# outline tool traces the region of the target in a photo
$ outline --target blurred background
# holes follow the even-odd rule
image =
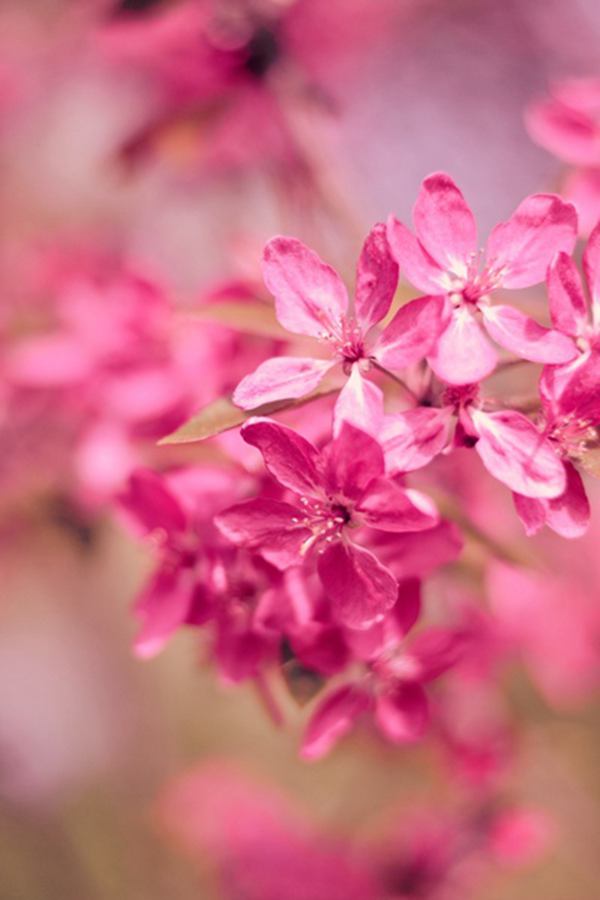
[[[308,710],[287,696],[285,728],[274,727],[250,684],[227,686],[210,665],[197,631],[179,632],[159,657],[143,661],[132,655],[132,602],[152,567],[151,555],[116,515],[111,501],[134,465],[193,461],[208,450],[156,448],[156,441],[198,408],[235,385],[279,337],[259,322],[226,321],[227,307],[207,308],[215,298],[265,298],[258,273],[262,244],[275,233],[294,234],[307,242],[351,278],[363,235],[391,212],[407,221],[421,180],[433,170],[446,170],[462,187],[484,234],[530,192],[560,189],[565,164],[535,144],[527,132],[524,111],[563,78],[600,75],[600,6],[592,0],[312,0],[119,3],[105,0],[4,0],[0,4],[0,248],[2,384],[0,391],[0,559],[0,897],[4,900],[136,900],[247,897],[227,890],[211,870],[211,853],[189,852],[165,821],[160,800],[188,769],[219,759],[299,809],[324,841],[370,842],[391,816],[408,823],[413,808],[453,805],[455,792],[431,748],[398,751],[360,731],[321,763],[299,761],[298,740]],[[554,588],[544,596],[553,616],[552,634],[544,632],[544,604],[497,610],[513,634],[525,617],[534,617],[540,630],[522,642],[502,677],[503,695],[518,735],[518,758],[508,779],[511,797],[547,811],[556,831],[544,856],[518,871],[493,870],[474,893],[483,900],[596,900],[600,893],[600,771],[598,767],[600,712],[595,696],[600,650],[598,515],[588,537],[573,544],[543,535],[531,542]],[[161,398],[163,369],[134,384],[103,373],[80,387],[81,373],[107,352],[140,355],[142,343],[177,371],[177,393],[140,414],[138,399],[146,384]],[[115,337],[138,301],[127,292],[142,282],[160,322],[165,300],[182,317],[166,346],[150,312],[124,344]],[[526,553],[526,540],[506,498],[486,481],[486,519],[493,532]],[[385,897],[434,897],[405,889]],[[217,789],[198,801],[218,808]],[[216,361],[227,359],[227,375],[218,374]],[[245,31],[250,6],[254,30]]]

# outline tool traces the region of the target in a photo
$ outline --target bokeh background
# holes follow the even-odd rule
[[[348,52],[325,49],[307,85],[283,76],[277,90],[313,179],[309,188],[260,147],[254,155],[221,165],[209,161],[210,125],[201,119],[168,128],[147,158],[124,162],[119,149],[156,108],[154,81],[134,66],[116,65],[106,33],[115,9],[110,4],[85,0],[2,0],[0,7],[0,261],[5,347],[10,347],[15,309],[22,316],[52,284],[47,259],[105,254],[133,261],[190,309],[227,280],[256,279],[261,246],[273,233],[292,233],[309,242],[345,272],[351,272],[363,233],[391,211],[407,219],[422,177],[434,170],[447,170],[463,188],[485,232],[530,192],[558,188],[563,165],[530,140],[523,111],[558,78],[600,74],[600,6],[593,0],[391,0],[364,42],[352,34],[352,15],[337,1],[307,42],[324,33]],[[130,653],[135,626],[129,607],[151,565],[150,556],[103,503],[76,510],[66,497],[64,468],[69,442],[53,446],[55,422],[46,404],[21,426],[8,399],[0,426],[1,533],[0,678],[0,896],[5,900],[180,900],[220,897],[205,861],[183,854],[158,820],[157,799],[169,781],[200,761],[223,757],[281,790],[328,834],[366,835],[391,808],[438,802],[448,791],[429,751],[396,751],[360,733],[320,764],[306,765],[296,755],[306,708],[288,701],[288,726],[277,730],[264,713],[251,686],[225,687],[208,666],[196,632],[178,634],[159,658],[142,662]],[[594,697],[600,641],[597,612],[599,516],[589,535],[575,546],[542,536],[532,543],[556,576],[556,604],[583,610],[574,632],[566,620],[528,668],[516,664],[506,675],[506,694],[519,730],[519,762],[511,782],[515,795],[548,810],[557,821],[558,837],[541,862],[516,874],[496,873],[481,890],[482,900],[596,900],[600,892],[600,777],[598,765],[600,711]],[[526,542],[503,499],[493,497],[487,522],[520,548]],[[587,639],[585,670],[565,689],[561,674],[570,668],[569,646]],[[514,615],[544,617],[543,609],[524,609]],[[198,382],[210,381],[210,372],[198,370]]]

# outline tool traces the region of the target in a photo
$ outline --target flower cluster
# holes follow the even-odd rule
[[[431,576],[453,581],[446,567],[460,556],[466,529],[491,550],[492,560],[500,552],[492,536],[478,533],[444,478],[444,465],[479,466],[509,491],[528,536],[546,526],[568,539],[584,534],[591,514],[581,475],[597,443],[600,397],[597,387],[600,268],[600,229],[592,233],[583,259],[589,302],[571,256],[578,233],[574,207],[549,193],[527,197],[508,220],[494,227],[483,254],[478,253],[475,220],[461,192],[448,175],[437,173],[425,179],[414,209],[415,234],[394,217],[373,227],[360,254],[353,297],[335,271],[299,240],[277,236],[265,246],[263,280],[274,298],[277,320],[313,355],[276,355],[240,380],[232,397],[246,450],[229,442],[220,469],[208,464],[158,474],[138,470],[119,501],[132,522],[153,539],[160,564],[136,606],[143,625],[135,645],[141,655],[153,655],[180,625],[202,626],[210,634],[209,651],[225,681],[256,679],[275,718],[281,717],[270,674],[311,679],[318,695],[302,740],[302,755],[309,760],[324,755],[360,721],[371,721],[385,740],[402,745],[422,739],[432,719],[447,751],[467,760],[483,752],[457,736],[445,712],[444,683],[459,692],[494,685],[494,665],[506,656],[505,639],[495,638],[495,624],[464,599],[433,618],[421,598]],[[545,326],[517,307],[491,301],[503,289],[517,291],[547,282],[550,322]],[[542,364],[538,395],[524,400],[502,389],[502,377],[523,361]],[[426,295],[398,303],[399,273]],[[288,407],[293,420],[284,425],[265,413]],[[478,665],[483,646],[488,648],[486,666]]]

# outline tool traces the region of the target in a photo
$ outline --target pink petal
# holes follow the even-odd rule
[[[547,280],[549,303],[552,322],[555,328],[567,335],[576,336],[581,333],[582,328],[587,318],[587,308],[580,277],[576,265],[569,255],[563,252],[557,256],[548,271]]]
[[[266,245],[263,258],[263,274],[266,286],[275,298],[276,314],[281,324],[291,332],[320,337],[324,333],[339,332],[341,320],[347,312],[348,298],[345,286],[333,268],[326,264],[311,250],[298,240],[285,237],[275,237]]]
[[[386,234],[386,225],[379,223],[372,229],[365,242],[359,260],[357,270],[355,302],[355,315],[364,333],[383,318],[388,312],[398,284],[398,266],[391,254]]]
[[[49,388],[60,388],[76,386],[91,377],[96,362],[86,346],[72,337],[59,335],[48,335],[25,340],[8,352],[3,365],[5,376],[15,383],[23,386]]]
[[[598,130],[590,116],[584,112],[552,98],[534,105],[528,110],[526,120],[529,131],[534,141],[566,162],[576,165],[595,165],[598,159]]]
[[[489,237],[487,245],[487,264],[495,270],[505,270],[502,280],[502,287],[518,289],[530,286],[544,281],[548,266],[556,254],[561,251],[569,253],[573,250],[577,236],[577,215],[574,207],[552,194],[536,194],[528,197],[519,205],[509,220],[496,226]]]
[[[489,472],[514,491],[528,497],[549,498],[558,496],[565,490],[566,478],[562,462],[555,452],[553,446],[541,435],[530,421],[520,413],[509,411],[488,413],[473,409],[471,416],[479,437],[475,448]]]
[[[388,220],[387,233],[391,251],[398,264],[405,279],[416,288],[428,294],[437,294],[446,285],[447,275],[443,268],[436,263],[406,226],[391,215]]]
[[[596,335],[600,334],[600,222],[592,231],[589,237],[583,256],[583,267],[592,300],[592,314],[594,329]]]
[[[380,439],[383,447],[388,471],[395,472],[409,472],[423,467],[442,451],[448,442],[450,424],[452,417],[452,409],[448,407],[440,409],[420,407],[402,413],[385,417]]]
[[[159,652],[172,634],[185,623],[191,600],[191,586],[186,587],[178,572],[168,569],[160,570],[143,592],[136,604],[136,614],[142,621],[142,626],[134,641],[134,650],[137,656],[144,658],[150,658]]]
[[[275,357],[265,361],[252,373],[244,377],[237,386],[232,397],[233,403],[244,409],[253,409],[270,402],[301,397],[308,394],[316,388],[326,373],[335,363],[330,360],[320,360],[309,358],[283,357]]]
[[[406,744],[418,741],[424,735],[428,721],[428,701],[423,689],[418,683],[406,683],[400,682],[396,687],[381,694],[376,701],[374,714],[376,723],[383,734],[387,739],[397,744]]]
[[[434,260],[447,270],[454,271],[458,268],[462,272],[471,255],[477,251],[477,231],[474,217],[461,192],[451,178],[446,173],[434,173],[424,180],[414,208],[414,220],[417,237],[421,243]]]
[[[370,483],[366,493],[355,508],[367,526],[380,530],[399,533],[425,530],[438,524],[439,516],[435,507],[428,499],[414,491],[407,491],[390,479],[378,478]]]
[[[382,619],[384,614],[395,604],[398,594],[398,584],[388,569],[384,567],[370,551],[356,545],[339,541],[329,546],[319,557],[318,570],[322,584],[332,603],[334,618],[352,628],[365,628]]]
[[[567,480],[565,491],[558,497],[548,500],[536,500],[515,495],[515,507],[523,523],[528,536],[535,535],[545,524],[563,538],[572,539],[581,537],[588,530],[590,518],[590,506],[581,477],[571,463],[564,463]]]
[[[584,419],[594,424],[600,422],[600,392],[598,388],[600,381],[600,347],[583,356],[580,365],[574,366],[570,377],[557,380],[560,387],[559,404],[561,412],[566,415],[573,414],[579,419]],[[557,369],[556,374],[560,373],[561,369]]]
[[[558,331],[547,329],[512,306],[481,306],[485,326],[490,336],[502,346],[522,358],[541,363],[556,364],[569,362],[577,356],[577,350],[572,340],[566,335]]]
[[[323,451],[324,475],[327,494],[340,495],[349,498],[356,498],[361,496],[368,485],[372,480],[384,474],[385,466],[382,448],[376,440],[364,431],[347,422],[343,422],[338,435]]]
[[[422,632],[415,637],[410,648],[410,658],[414,662],[418,680],[423,683],[436,679],[445,672],[459,663],[465,653],[467,639],[465,633],[447,628],[433,627]]]
[[[344,421],[374,436],[378,435],[383,423],[383,393],[374,383],[362,377],[359,366],[355,364],[347,381],[339,395],[334,408],[333,430],[334,436],[338,436]]]
[[[484,335],[482,330],[467,308],[461,307],[453,310],[447,326],[438,339],[435,348],[428,358],[429,364],[438,377],[451,384],[469,384],[478,382],[489,375],[495,369],[497,354]]]
[[[313,760],[321,758],[329,752],[339,739],[348,733],[353,727],[357,719],[369,707],[369,697],[362,691],[353,685],[345,685],[327,696],[316,709],[308,724],[302,743],[301,756],[306,759]]]
[[[214,522],[224,536],[234,543],[258,550],[264,558],[280,569],[299,564],[303,561],[302,544],[313,535],[311,531],[301,524],[302,511],[287,503],[267,498],[256,498],[232,506],[217,515]]]
[[[564,195],[575,207],[577,211],[581,235],[589,235],[595,227],[600,218],[600,167],[575,169],[567,173],[563,183],[562,190]]]
[[[320,495],[321,477],[318,470],[319,454],[313,445],[294,430],[267,418],[254,417],[250,419],[241,429],[241,435],[248,444],[257,447],[262,454],[266,467],[277,481],[299,494]]]
[[[446,323],[444,298],[440,296],[427,296],[413,300],[401,307],[378,339],[372,355],[385,368],[400,370],[421,360],[430,353]]]
[[[143,533],[148,534],[161,531],[169,538],[185,530],[187,522],[184,511],[175,496],[171,493],[161,477],[150,469],[139,469],[131,475],[126,489],[118,498],[120,506],[127,514],[134,524],[141,528]]]

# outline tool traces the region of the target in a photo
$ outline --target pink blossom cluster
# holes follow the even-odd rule
[[[497,668],[508,656],[516,635],[464,597],[434,617],[422,600],[432,578],[453,583],[451,564],[460,558],[465,534],[473,531],[466,499],[444,474],[454,458],[469,478],[486,472],[510,493],[527,536],[546,526],[564,538],[582,537],[591,513],[581,475],[597,444],[600,396],[597,385],[600,264],[600,229],[593,231],[584,254],[585,287],[571,256],[577,237],[577,217],[572,205],[551,194],[532,195],[490,233],[484,254],[478,253],[475,220],[461,192],[447,174],[425,178],[414,209],[414,233],[394,217],[372,229],[360,254],[353,297],[335,271],[299,240],[277,236],[265,246],[263,278],[274,299],[277,319],[312,355],[274,355],[242,378],[232,394],[243,444],[222,434],[219,466],[209,462],[162,471],[137,470],[120,496],[120,507],[135,530],[151,538],[159,564],[135,606],[142,625],[135,644],[139,655],[152,656],[181,625],[201,628],[207,637],[207,651],[225,682],[255,679],[275,720],[283,716],[272,675],[311,680],[316,699],[303,732],[302,756],[319,759],[360,722],[370,722],[384,739],[396,745],[413,744],[432,732],[457,765],[487,780],[511,755],[501,720],[479,736],[460,733],[460,715],[447,716],[462,695],[494,690]],[[542,365],[534,398],[503,397],[498,379],[523,362]],[[494,301],[499,292],[510,289],[524,306],[523,289],[546,283],[550,323],[543,325],[516,306]],[[397,303],[399,273],[425,295]],[[493,562],[505,552],[486,534],[478,535]],[[525,656],[538,652],[522,631],[518,641]],[[596,666],[582,644],[579,656],[585,671]],[[288,407],[289,425],[267,414]]]

